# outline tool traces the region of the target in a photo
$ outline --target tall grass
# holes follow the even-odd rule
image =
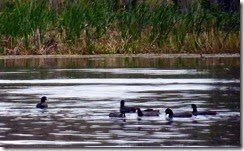
[[[221,9],[217,6],[206,6],[206,0],[194,0],[194,3],[190,3],[187,10],[183,10],[173,3],[159,3],[148,1],[143,1],[137,4],[135,8],[131,7],[115,6],[112,0],[73,0],[65,2],[57,9],[45,0],[8,0],[0,12],[0,54],[83,54],[106,53],[181,53],[189,52],[190,53],[212,53],[235,52],[240,52],[240,16],[239,12],[231,11],[227,12]]]
[[[54,19],[50,16],[53,16],[48,7],[46,1],[29,1],[27,2],[19,0],[20,1],[6,2],[6,8],[1,12],[0,17],[0,27],[1,41],[4,41],[5,43],[3,46],[7,48],[15,48],[16,53],[20,53],[20,51],[25,51],[30,50],[30,46],[33,46],[33,49],[40,49],[41,45],[43,41],[44,35],[47,31],[46,31],[48,24]]]

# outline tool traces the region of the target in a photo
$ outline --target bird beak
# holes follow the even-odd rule
[[[166,114],[166,118],[169,118],[169,114]]]

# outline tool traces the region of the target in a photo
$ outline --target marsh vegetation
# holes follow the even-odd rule
[[[209,0],[195,0],[186,4],[186,9],[183,9],[173,1],[168,2],[147,0],[143,1],[137,1],[136,5],[127,4],[124,8],[120,3],[116,4],[114,0],[84,0],[60,1],[55,8],[48,0],[7,0],[1,5],[0,18],[0,54],[9,55],[42,54],[112,54],[143,53],[240,53],[240,15],[239,11],[225,10],[218,6],[213,4],[209,5]]]

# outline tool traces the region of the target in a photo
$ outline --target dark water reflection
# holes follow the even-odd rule
[[[214,147],[240,147],[240,57],[226,58],[209,58],[201,59],[197,58],[121,57],[102,57],[100,58],[52,58],[4,59],[0,60],[0,96],[1,101],[0,120],[0,147],[73,147],[96,146],[150,146],[163,147],[172,146],[177,147],[181,146]],[[112,119],[108,117],[109,112],[118,111],[120,99],[125,99],[127,105],[138,106],[142,108],[151,108],[160,109],[161,113],[159,117],[137,119],[137,114],[127,114],[125,119]],[[175,118],[171,123],[165,119],[164,110],[169,107],[176,112],[191,111],[190,104],[196,103],[200,110],[214,109],[219,112],[217,116],[201,116],[185,119]],[[36,109],[35,105],[44,94],[48,97],[49,108],[45,110]]]

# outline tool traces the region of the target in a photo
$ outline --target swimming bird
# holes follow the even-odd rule
[[[192,113],[192,115],[196,116],[199,115],[215,115],[218,113],[215,111],[199,111],[201,112],[197,111],[197,106],[194,104],[191,105],[191,106],[193,110]]]
[[[138,117],[147,116],[159,116],[159,112],[155,111],[157,110],[147,111],[141,111],[141,109],[139,108],[137,108],[137,113]]]
[[[135,107],[125,106],[125,101],[123,100],[121,100],[120,105],[120,112],[122,112],[122,111],[126,113],[135,113],[137,108]]]
[[[172,110],[168,108],[165,110],[166,117],[168,114],[168,118],[171,119],[174,117],[179,118],[187,118],[192,117],[192,114],[190,113],[178,113],[174,114]]]
[[[109,117],[126,117],[125,114],[125,112],[123,111],[121,112],[115,112],[109,113]]]
[[[156,110],[149,108],[142,111],[145,112],[155,112],[160,113],[160,110]]]
[[[44,96],[40,99],[42,100],[36,105],[36,108],[42,108],[40,109],[47,108],[48,108],[48,106],[46,102],[44,102],[48,99],[46,98],[48,97]]]

